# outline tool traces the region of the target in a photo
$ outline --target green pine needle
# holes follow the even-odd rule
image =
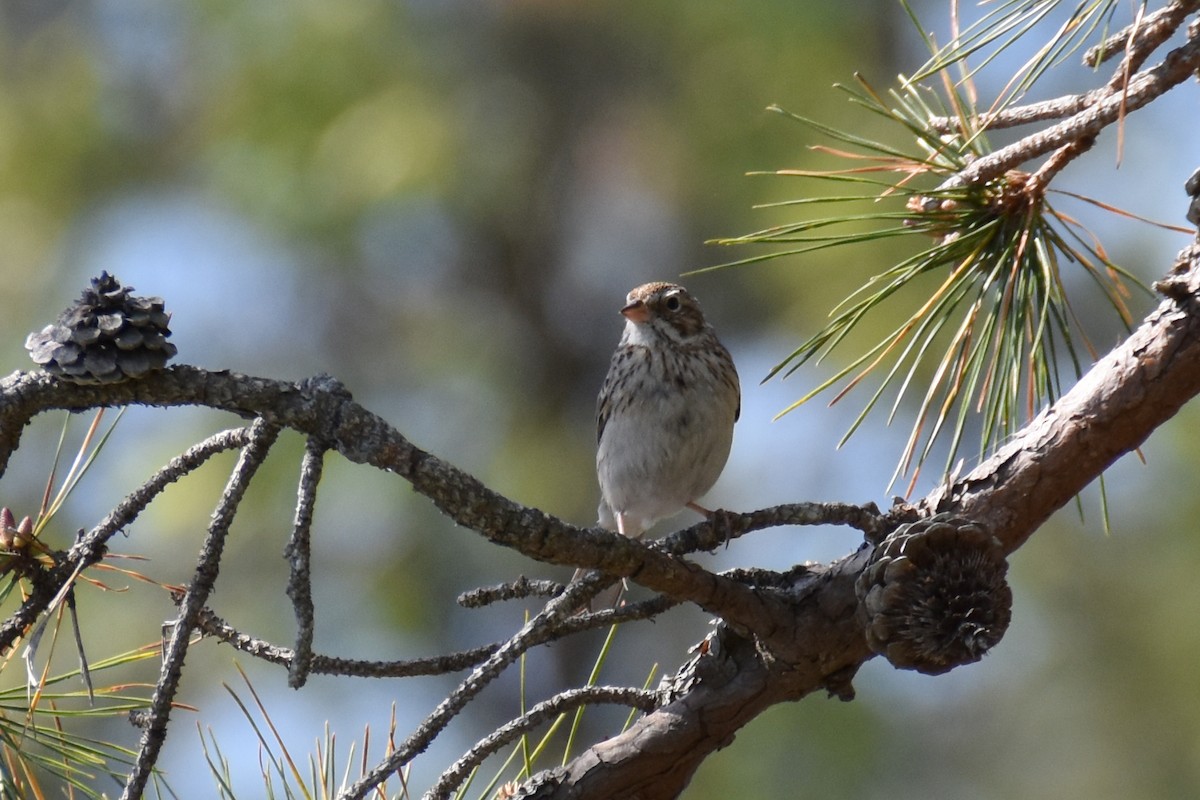
[[[932,36],[924,31],[908,3],[904,3],[905,9],[923,36],[932,55],[911,79],[915,83],[943,74],[951,66],[957,67],[961,76],[958,84],[966,85],[1002,53],[1058,16],[1056,12],[1066,4],[1061,0],[1007,0],[995,4],[988,12],[969,25],[944,46],[938,48]],[[1048,70],[1068,60],[1090,41],[1104,40],[1118,7],[1116,0],[1077,0],[1048,39],[1019,67],[990,110],[995,111],[1022,97]],[[966,58],[979,57],[973,68],[966,68]],[[1135,13],[1144,14],[1145,0]],[[953,16],[957,23],[957,5]]]
[[[833,375],[780,413],[784,414],[820,395],[832,393],[832,405],[866,382],[876,385],[842,441],[858,430],[868,414],[890,395],[889,424],[899,413],[904,399],[924,386],[904,451],[898,460],[892,483],[909,475],[908,492],[939,441],[949,441],[945,470],[948,474],[969,431],[978,428],[981,456],[992,450],[1062,391],[1062,369],[1080,375],[1084,367],[1080,346],[1094,356],[1063,284],[1062,269],[1082,270],[1099,289],[1126,329],[1131,325],[1128,285],[1141,285],[1108,259],[1097,238],[1051,204],[1044,188],[1028,174],[1014,170],[980,185],[956,186],[947,180],[991,150],[965,82],[945,79],[945,68],[994,43],[1001,47],[1027,29],[1045,12],[1044,3],[1005,3],[988,17],[1006,13],[1004,31],[972,27],[952,48],[938,50],[920,76],[942,73],[942,94],[902,78],[899,87],[881,95],[860,78],[856,87],[843,87],[853,103],[885,119],[910,143],[907,147],[888,144],[780,111],[837,142],[837,147],[813,148],[841,160],[842,167],[828,170],[781,170],[776,174],[860,189],[861,195],[838,192],[775,205],[825,205],[832,213],[714,242],[723,245],[761,243],[787,246],[783,250],[732,262],[744,264],[853,244],[889,241],[919,243],[915,253],[875,275],[833,309],[827,324],[771,370],[767,378],[790,374],[808,362],[819,363],[847,346],[847,336],[883,307],[919,292],[924,299],[898,327],[841,365]],[[1045,49],[1042,62],[1028,68],[1027,79],[1081,44],[1079,29],[1094,30],[1098,14],[1111,12],[1108,3],[1095,3],[1075,9],[1073,26]],[[930,123],[935,118],[956,120],[956,130],[947,134]]]
[[[131,711],[146,709],[149,704],[149,686],[122,682],[96,689],[91,699],[87,690],[66,688],[80,681],[80,670],[75,669],[61,674],[44,677],[31,698],[24,683],[0,691],[0,773],[11,772],[7,776],[17,790],[12,797],[47,796],[51,781],[57,781],[82,796],[99,798],[103,796],[95,788],[101,775],[120,781],[137,758],[134,751],[116,744],[83,736],[72,731],[71,721],[81,718],[126,717]],[[156,644],[112,656],[89,666],[95,676],[139,661],[157,659],[158,652]],[[160,795],[171,792],[156,773],[154,780]],[[147,691],[141,696],[130,692],[139,688]]]

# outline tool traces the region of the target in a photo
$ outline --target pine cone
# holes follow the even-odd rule
[[[25,345],[34,361],[53,374],[80,383],[110,383],[143,376],[151,370],[163,368],[177,352],[176,346],[168,341],[170,314],[164,311],[164,301],[157,297],[134,297],[129,294],[134,287],[124,286],[114,277],[103,271],[74,305],[64,310],[54,324],[28,336]]]
[[[1008,564],[998,541],[977,524],[945,513],[904,526],[879,544],[870,564],[859,577],[856,586],[869,646],[895,666],[938,675],[962,664],[975,662],[1000,641],[1011,619],[1012,593],[1005,579]]]

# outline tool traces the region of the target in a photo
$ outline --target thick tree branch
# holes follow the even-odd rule
[[[1158,286],[1167,297],[1128,340],[1096,364],[1074,388],[1027,426],[1001,451],[965,477],[935,491],[918,505],[927,512],[952,511],[987,525],[1011,553],[1052,514],[1121,455],[1137,447],[1188,400],[1200,393],[1200,244],[1184,250],[1170,277]],[[643,798],[674,798],[711,751],[728,744],[739,727],[773,703],[794,700],[822,687],[842,695],[857,667],[870,657],[855,610],[854,580],[869,561],[867,549],[799,579],[792,648],[765,654],[755,642],[723,630],[725,645],[700,657],[696,668],[703,674],[695,690],[641,719],[625,733],[597,745],[570,763],[566,771],[543,774],[537,798],[637,796]],[[772,636],[774,646],[784,637]]]
[[[834,521],[856,525],[874,542],[913,511],[900,508],[885,516],[854,507],[799,504],[745,514],[724,513],[648,547],[599,530],[584,530],[505,499],[465,473],[413,445],[386,422],[357,405],[337,382],[323,377],[299,385],[178,366],[127,384],[82,387],[39,374],[16,373],[0,381],[0,466],[6,465],[23,428],[36,413],[55,408],[74,410],[133,403],[152,405],[202,404],[301,431],[355,461],[397,472],[459,523],[532,558],[628,576],[676,600],[694,601],[733,623],[697,658],[686,686],[671,703],[647,715],[624,734],[591,749],[544,785],[553,797],[557,786],[575,796],[672,796],[712,750],[728,743],[738,728],[771,704],[797,699],[821,687],[846,696],[849,678],[871,654],[863,635],[854,583],[870,558],[869,546],[825,568],[799,570],[768,586],[707,572],[675,555],[709,547],[763,526]],[[1011,553],[1047,518],[1122,454],[1136,447],[1200,390],[1200,247],[1187,249],[1170,277],[1159,285],[1166,298],[1126,342],[1103,359],[1064,397],[1032,422],[995,456],[952,485],[939,489],[918,505],[923,512],[953,511],[987,525]],[[372,771],[378,779],[419,751],[495,673],[519,653],[561,631],[578,591],[572,588],[515,637],[491,650],[445,708],[438,709],[398,756]],[[106,538],[136,516],[139,500],[79,541],[60,567],[66,572],[100,558]],[[46,606],[35,593],[20,611],[27,622]],[[16,623],[0,642],[6,648],[22,630]],[[356,785],[353,795],[362,797],[371,779]]]

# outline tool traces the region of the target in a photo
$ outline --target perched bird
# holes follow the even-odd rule
[[[707,516],[708,512],[695,502],[711,488],[723,470],[731,448],[734,424],[740,415],[740,384],[732,358],[704,317],[696,299],[682,286],[656,281],[632,289],[621,312],[627,321],[598,398],[597,471],[602,498],[598,510],[600,525],[637,539],[657,521],[675,514],[687,506]]]

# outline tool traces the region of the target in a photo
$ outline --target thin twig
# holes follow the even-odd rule
[[[1025,192],[1032,197],[1038,197],[1043,193],[1050,182],[1068,163],[1092,148],[1097,139],[1093,136],[1080,139],[1063,146],[1053,153],[1041,167],[1030,177],[1025,186]]]
[[[347,800],[359,800],[427,748],[449,723],[466,705],[544,634],[545,629],[568,615],[579,606],[581,594],[574,589],[580,584],[573,584],[568,590],[551,602],[454,689],[417,728],[413,733],[379,764],[339,796]]]
[[[78,540],[68,552],[68,561],[82,561],[84,553],[94,552],[114,535],[132,523],[136,518],[166,487],[193,472],[217,454],[248,445],[252,439],[250,430],[246,428],[236,428],[219,432],[189,448],[182,454],[172,459],[148,480],[128,495],[94,528]]]
[[[658,706],[658,695],[652,691],[627,687],[592,686],[568,690],[537,704],[525,714],[507,723],[479,741],[440,776],[437,781],[423,796],[423,800],[437,800],[448,797],[476,767],[503,747],[529,731],[567,711],[586,705],[614,704],[626,706],[647,712]]]
[[[310,667],[311,673],[356,677],[397,678],[445,674],[473,667],[484,661],[498,649],[502,642],[440,656],[396,661],[374,661],[351,659],[313,654]],[[197,630],[238,650],[265,661],[290,668],[296,656],[291,649],[274,645],[266,641],[239,631],[209,609],[201,609],[197,622]]]
[[[242,450],[213,515],[192,580],[187,588],[166,651],[159,678],[148,709],[147,723],[142,733],[136,760],[128,776],[121,800],[134,800],[141,797],[166,737],[172,703],[177,692],[190,639],[199,615],[216,581],[225,540],[250,481],[266,457],[278,433],[278,427],[259,418],[252,423],[249,434],[250,441]]]
[[[716,510],[711,518],[651,543],[651,547],[665,554],[679,556],[704,551],[712,551],[748,533],[781,526],[841,525],[858,529],[870,540],[880,539],[894,527],[896,522],[880,512],[873,502],[861,506],[843,503],[815,503],[803,502],[780,505],[748,512]]]
[[[313,653],[310,668],[311,673],[357,677],[380,678],[399,678],[448,674],[477,666],[503,646],[503,641],[465,650],[438,656],[411,659],[386,661],[342,658]],[[676,600],[660,595],[646,600],[599,612],[572,615],[542,629],[540,636],[532,638],[529,643],[531,647],[589,630],[608,627],[614,624],[652,618],[679,604]],[[290,668],[295,657],[292,649],[276,645],[238,630],[210,609],[204,608],[198,617],[196,629],[205,635],[261,660]]]
[[[457,599],[457,603],[464,608],[482,608],[500,602],[538,597],[546,598],[556,596],[563,591],[564,585],[556,581],[548,580],[531,580],[523,575],[513,581],[495,586],[481,587],[460,594]]]
[[[289,666],[288,685],[295,689],[302,687],[306,681],[311,662],[315,612],[311,586],[311,529],[317,489],[322,476],[325,447],[310,436],[302,461],[297,504],[291,535],[285,549],[285,558],[289,561],[290,570],[286,593],[292,602],[297,624],[297,634],[294,658]]]
[[[593,612],[582,612],[562,620],[559,633],[563,636],[624,622],[646,619],[660,614],[680,603],[661,594],[651,599],[637,603],[627,603],[616,608]],[[532,597],[556,597],[566,590],[566,585],[553,580],[531,580],[523,576],[512,582],[492,587],[484,587],[460,594],[458,603],[467,608],[481,608],[495,602]],[[557,635],[551,638],[561,638]]]
[[[591,629],[604,628],[617,624],[653,618],[674,607],[680,605],[679,601],[664,595],[658,595],[646,600],[635,602],[627,602],[615,608],[578,614],[567,619],[562,626],[563,635]]]
[[[1142,58],[1168,38],[1181,25],[1188,15],[1200,7],[1198,0],[1175,0],[1166,6],[1136,21],[1085,52],[1083,62],[1086,66],[1096,68],[1118,54],[1124,53],[1131,42],[1140,49],[1143,42],[1153,43],[1145,52]]]

